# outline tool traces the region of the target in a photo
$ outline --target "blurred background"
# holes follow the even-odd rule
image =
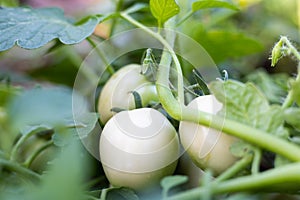
[[[237,5],[241,8],[239,12],[223,9],[204,10],[196,13],[188,20],[180,26],[180,31],[188,35],[200,43],[209,53],[220,69],[226,69],[232,78],[241,79],[250,73],[259,68],[271,73],[280,72],[292,73],[295,72],[295,63],[291,58],[286,58],[281,61],[276,68],[271,68],[269,58],[272,47],[281,35],[287,35],[296,46],[299,46],[300,38],[299,28],[300,26],[300,2],[297,0],[287,0],[283,1],[273,0],[232,0],[231,2]],[[44,47],[34,50],[26,50],[16,47],[7,51],[0,53],[0,77],[9,76],[11,81],[16,83],[27,84],[30,82],[57,83],[66,85],[72,87],[78,68],[84,58],[92,48],[88,43],[84,41],[80,44],[71,46],[62,46],[50,52],[47,50],[55,43],[51,43]],[[118,10],[124,9],[138,2],[143,2],[147,3],[148,1],[118,0],[19,0],[0,0],[2,6],[14,6],[19,5],[37,7],[58,7],[62,8],[67,16],[77,21],[85,16],[93,14],[106,14]],[[121,31],[134,28],[126,22],[121,20],[110,20],[98,26],[94,34],[98,36],[97,41],[101,41]],[[147,9],[133,15],[134,17],[145,24],[151,26],[155,26],[156,22]],[[127,63],[136,62],[140,62],[142,56],[142,52],[138,52],[128,57],[124,58],[113,64],[117,68]],[[190,0],[179,0],[182,11],[189,9],[192,1]],[[190,66],[186,66],[184,70],[187,76],[190,71]],[[123,45],[128,45],[126,41],[122,41]]]

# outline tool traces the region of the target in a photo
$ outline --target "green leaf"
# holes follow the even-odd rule
[[[20,88],[5,84],[1,84],[0,82],[0,106],[5,106],[11,99],[19,94],[21,90]]]
[[[187,182],[188,181],[188,177],[187,176],[177,175],[173,175],[175,176],[170,176],[166,177],[161,181],[161,185],[163,189],[162,194],[163,192],[163,197],[167,197],[167,195],[170,190],[171,189],[177,186]]]
[[[152,13],[152,14],[158,21],[158,23],[159,27],[163,27],[161,26],[169,19],[179,13],[180,9],[175,0],[150,0],[150,9]]]
[[[258,123],[256,117],[262,113],[266,112],[269,107],[267,99],[263,95],[255,86],[251,83],[244,84],[240,82],[232,80],[229,80],[224,82],[220,81],[215,81],[210,84],[210,88],[213,92],[217,99],[225,105],[222,111],[226,113],[226,117],[239,121],[245,122],[250,125]]]
[[[56,131],[52,136],[52,141],[53,139],[54,145],[55,145],[59,147],[63,147],[69,145],[71,141],[75,140],[73,139],[78,139],[78,138],[74,129],[70,129],[62,128],[61,129]]]
[[[267,132],[281,138],[288,140],[289,134],[288,130],[284,126],[285,119],[284,114],[282,108],[278,105],[270,105],[265,97],[253,84],[249,82],[245,84],[231,80],[225,81],[227,82],[217,81],[211,83],[210,88],[213,92],[218,100],[224,104],[223,108],[220,114],[234,120],[248,125],[253,127]],[[243,141],[240,141],[235,143],[231,146],[230,150],[235,156],[242,157],[246,154],[252,151],[255,147]],[[286,163],[286,159],[276,155],[275,166],[280,166]]]
[[[84,138],[87,137],[94,128],[96,125],[98,121],[99,117],[98,113],[85,113],[79,116],[75,115],[74,118],[76,128],[76,132],[77,132],[80,138]]]
[[[36,88],[27,90],[22,93],[10,101],[7,110],[10,122],[11,122],[13,127],[17,130],[20,130],[27,126],[46,125],[52,127],[62,126],[66,126],[73,118],[72,99],[77,98],[81,102],[81,106],[84,106],[84,102],[81,96],[72,96],[72,92],[70,89],[63,87],[53,87],[51,88]]]
[[[284,74],[276,74],[270,75],[265,72],[265,71],[260,70],[256,70],[250,74],[246,76],[246,80],[249,81],[253,82],[265,95],[271,103],[275,103],[280,104],[282,103],[282,99],[286,96],[287,92],[287,89],[288,75]]]
[[[109,188],[102,190],[101,196],[101,200],[113,200],[117,199],[128,200],[139,200],[138,196],[134,193],[134,191],[128,188],[123,188],[125,187],[116,188],[117,187],[113,188]]]
[[[92,131],[96,125],[99,117],[97,113],[85,113],[81,114],[78,114],[74,115],[74,121],[69,124],[67,122],[65,127],[58,127],[52,137],[52,141],[53,140],[55,145],[58,146],[62,147],[67,145],[72,141],[75,139],[85,139]]]
[[[283,111],[280,106],[274,105],[270,106],[266,98],[255,85],[249,82],[245,84],[237,81],[231,80],[226,81],[216,81],[212,82],[209,86],[212,92],[221,103],[223,103],[223,107],[219,114],[228,118],[236,121],[264,131],[274,135],[280,137],[287,139],[289,135],[288,131],[284,127],[284,120]],[[239,148],[241,149],[241,154],[243,154],[243,148]],[[239,154],[237,150],[234,154]]]
[[[200,9],[217,8],[223,8],[235,10],[239,10],[240,9],[236,6],[230,3],[223,1],[218,1],[209,0],[205,1],[197,1],[192,4],[192,9],[194,12],[200,10]]]
[[[239,157],[243,157],[251,152],[253,148],[252,145],[249,144],[241,140],[239,140],[235,142],[230,146],[230,151],[234,156]]]
[[[15,7],[19,5],[19,1],[17,0],[1,0],[0,2],[0,6],[3,7]]]
[[[255,53],[261,52],[264,48],[260,42],[254,38],[247,35],[243,33],[224,30],[215,30],[207,31],[200,30],[193,33],[195,38],[203,47],[210,55],[217,64],[229,58],[237,58],[242,56],[249,55]]]
[[[57,8],[41,8],[37,9],[18,7],[16,8],[4,8],[0,9],[0,14],[1,18],[0,23],[0,51],[7,50],[16,44],[22,48],[31,49],[38,48],[57,38],[64,44],[74,44],[80,42],[92,34],[100,19],[96,16],[92,16],[84,20],[85,22],[75,26],[72,21],[66,18],[62,10]]]
[[[291,163],[291,161],[286,158],[279,155],[276,155],[274,162],[274,166],[275,168],[278,167],[285,165],[289,163]]]
[[[300,131],[300,108],[292,107],[287,109],[284,112],[284,117],[285,121],[296,129]]]
[[[291,81],[291,88],[293,96],[293,98],[296,102],[299,107],[300,105],[300,78],[297,79],[299,80],[295,80]],[[298,73],[300,73],[299,71]]]
[[[79,144],[72,141],[69,145],[62,149],[62,153],[54,160],[51,162],[50,167],[46,174],[44,174],[41,181],[41,183],[37,184],[39,185],[29,189],[25,199],[36,200],[40,199],[49,200],[57,199],[72,200],[79,200],[84,199],[83,177],[85,176],[87,171],[84,167],[84,164],[88,162],[85,157],[82,153],[82,149],[80,148]]]

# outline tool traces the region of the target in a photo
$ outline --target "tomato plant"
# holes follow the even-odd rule
[[[52,7],[54,2],[32,3],[37,1],[2,0],[0,4],[0,162],[0,199],[62,199],[66,200],[143,199],[162,199],[166,200],[191,199],[299,199],[300,183],[300,85],[299,21],[298,16],[300,5],[297,0],[277,1],[252,0],[247,1],[229,0],[206,0],[94,1],[85,2],[78,0],[75,4],[87,7],[84,13],[63,3],[54,4],[65,6],[66,16],[62,8]]]

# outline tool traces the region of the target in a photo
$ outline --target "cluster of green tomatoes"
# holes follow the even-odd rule
[[[148,106],[153,102],[158,102],[155,84],[147,79],[141,72],[141,65],[135,64],[130,64],[119,69],[106,83],[101,92],[98,103],[98,111],[100,115],[100,120],[104,125],[100,139],[100,156],[104,171],[111,185],[127,187],[137,190],[143,190],[159,184],[159,181],[164,177],[173,174],[179,161],[182,166],[190,164],[185,161],[180,159],[183,154],[188,155],[189,159],[198,167],[203,170],[210,169],[214,175],[220,174],[234,163],[238,159],[230,153],[230,145],[238,139],[211,128],[189,122],[183,121],[179,121],[179,128],[175,128],[169,120],[164,112],[161,112],[153,106]],[[213,114],[215,114],[222,109],[222,104],[212,95],[205,95],[194,98],[187,106],[191,108]],[[139,93],[141,105],[138,109],[133,92]],[[186,174],[192,174],[189,172],[182,172]]]

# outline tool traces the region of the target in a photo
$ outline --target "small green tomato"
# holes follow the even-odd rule
[[[128,187],[140,191],[151,188],[156,185],[159,185],[159,182],[164,176],[171,175],[174,171],[176,167],[180,149],[179,144],[179,140],[175,129],[163,114],[152,108],[142,108],[129,111],[122,111],[113,116],[106,124],[102,132],[100,139],[100,156],[104,171],[110,183],[114,186],[119,186]]]
[[[141,69],[141,66],[136,64],[131,64],[123,67],[119,70],[107,81],[102,90],[99,98],[98,107],[98,111],[100,114],[100,119],[102,123],[106,123],[114,114],[111,110],[113,108],[120,108],[128,110],[135,108],[134,98],[131,92],[135,91],[138,92],[141,97],[143,106],[147,105],[152,100],[157,100],[157,97],[155,85],[147,80],[145,76],[140,73]]]
[[[215,129],[211,128],[201,125],[184,121],[180,122],[179,130],[181,142],[184,148],[187,152],[195,164],[202,169],[208,169],[212,170],[215,175],[219,174],[231,166],[237,159],[230,151],[230,146],[238,139]],[[222,109],[222,104],[216,100],[216,98],[212,95],[207,95],[198,97],[189,103],[188,107],[200,110],[201,111],[213,114],[215,114]]]

